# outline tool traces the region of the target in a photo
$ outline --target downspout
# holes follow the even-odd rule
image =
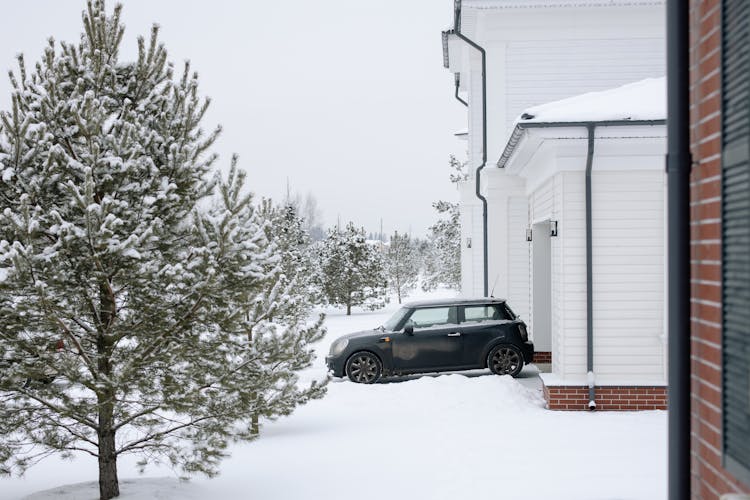
[[[506,147],[497,164],[498,168],[503,168],[512,155],[525,129],[532,128],[566,128],[585,127],[587,131],[587,151],[585,173],[585,207],[586,229],[586,274],[587,292],[586,299],[587,321],[586,325],[587,333],[587,347],[586,358],[587,362],[588,406],[590,410],[596,410],[595,377],[594,373],[593,318],[593,252],[592,209],[592,183],[591,178],[595,141],[595,127],[628,126],[647,126],[664,125],[666,120],[609,120],[607,121],[575,122],[537,122],[525,123],[521,122],[517,124]],[[670,500],[676,500],[684,497],[670,497]]]
[[[486,50],[462,34],[460,30],[461,0],[455,0],[454,9],[454,34],[473,48],[481,53],[482,102],[482,162],[475,172],[475,192],[476,196],[482,203],[483,225],[483,296],[488,296],[488,235],[487,200],[481,193],[481,181],[480,174],[486,165],[487,159],[487,117],[486,94]],[[466,103],[458,97],[458,85],[456,88],[456,96],[461,102]]]
[[[690,442],[690,284],[689,179],[691,163],[689,125],[689,22],[688,3],[683,0],[667,0],[667,117],[668,151],[666,161],[667,181],[668,237],[668,490],[669,500],[680,500],[690,497]]]
[[[455,73],[455,92],[454,97],[461,103],[466,107],[468,107],[468,102],[464,100],[459,96],[460,82],[460,73]]]
[[[595,380],[593,367],[593,255],[592,210],[592,185],[591,176],[593,160],[595,137],[595,124],[591,123],[587,125],[588,138],[585,177],[585,206],[586,228],[586,273],[587,293],[586,297],[587,319],[587,370],[588,392],[588,407],[591,411],[596,409],[595,394]]]

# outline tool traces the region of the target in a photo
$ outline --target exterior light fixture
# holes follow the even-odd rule
[[[526,231],[526,240],[527,242],[531,242],[532,240],[532,230],[531,228],[527,228]]]
[[[558,221],[554,220],[553,220],[551,221],[550,222],[550,237],[554,237],[558,236]]]
[[[466,248],[471,248],[472,246],[472,242],[471,237],[467,237],[466,242]]]

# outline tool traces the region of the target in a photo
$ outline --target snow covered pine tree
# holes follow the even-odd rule
[[[279,264],[281,268],[282,279],[289,283],[293,282],[299,299],[294,307],[300,316],[307,316],[311,311],[313,306],[321,301],[320,292],[315,283],[314,277],[315,273],[313,261],[311,238],[305,222],[299,215],[296,204],[286,202],[279,206],[273,205],[272,200],[263,200],[261,207],[261,215],[267,220],[268,236],[275,242],[281,257]]]
[[[322,319],[312,323],[284,309],[295,300],[293,287],[280,282],[279,253],[249,195],[241,196],[244,175],[236,171],[235,160],[226,182],[209,175],[216,157],[208,151],[220,130],[205,134],[199,125],[209,102],[198,97],[197,78],[186,65],[182,78],[176,80],[154,27],[149,44],[140,38],[136,63],[118,63],[118,48],[123,35],[119,5],[109,17],[102,2],[89,2],[83,17],[85,30],[79,45],[62,44],[59,53],[51,40],[34,74],[28,75],[21,57],[13,83],[12,109],[0,119],[0,473],[20,472],[51,453],[87,453],[98,458],[100,499],[118,497],[117,457],[126,453],[142,453],[142,467],[150,461],[164,461],[189,473],[215,474],[230,440],[255,438],[251,415],[273,417],[290,413],[298,405],[324,394],[325,385],[314,381],[302,387],[295,372],[310,365],[314,355],[310,344],[323,336]],[[218,191],[213,207],[201,212],[198,202]]]
[[[378,249],[367,243],[364,229],[357,229],[351,221],[343,232],[337,228],[329,230],[327,237],[320,247],[320,262],[318,279],[325,298],[331,305],[346,305],[347,315],[350,315],[352,306],[361,306],[372,310],[384,307],[387,301],[386,290],[387,279],[385,275],[382,257]]]
[[[425,274],[422,288],[426,291],[432,290],[441,284],[453,289],[460,289],[461,282],[460,243],[460,213],[458,204],[442,201],[438,201],[432,204],[439,214],[447,214],[447,219],[440,219],[429,228],[428,240],[431,244],[431,249],[425,263]]]
[[[395,231],[390,239],[390,243],[386,252],[385,259],[385,268],[389,285],[392,291],[396,292],[399,305],[402,301],[402,298],[408,296],[409,292],[416,288],[419,275],[419,259],[416,248],[408,234],[400,235]]]

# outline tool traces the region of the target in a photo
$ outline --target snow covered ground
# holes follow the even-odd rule
[[[547,411],[535,381],[535,367],[525,367],[523,380],[494,376],[487,371],[415,377],[368,386],[333,379],[326,397],[300,408],[291,416],[263,426],[259,441],[235,445],[216,479],[196,478],[188,483],[180,483],[169,469],[150,468],[140,477],[135,468],[136,457],[120,457],[121,498],[131,500],[216,500],[389,499],[393,500],[494,498],[501,499],[634,499],[655,500],[666,498],[666,412],[598,413]],[[0,499],[67,500],[95,500],[98,496],[95,461],[87,456],[68,461],[52,457],[29,470],[25,478],[0,479]],[[320,357],[303,378],[319,378],[325,375],[323,358],[331,342],[341,334],[380,325],[399,305],[391,304],[385,311],[355,313],[349,318],[340,311],[329,311],[327,322],[329,333],[319,347]]]

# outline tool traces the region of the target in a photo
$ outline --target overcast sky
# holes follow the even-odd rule
[[[437,217],[430,202],[440,199],[455,201],[458,193],[449,181],[448,157],[451,152],[464,159],[466,145],[452,135],[466,124],[466,111],[452,96],[452,75],[442,67],[440,31],[451,23],[453,0],[330,0],[323,2],[307,0],[124,0],[123,19],[126,29],[121,60],[134,60],[137,35],[148,35],[151,25],[158,22],[170,59],[180,66],[188,58],[199,73],[201,94],[212,97],[212,106],[204,122],[205,129],[221,123],[225,131],[215,147],[225,167],[232,152],[239,153],[241,166],[248,171],[251,188],[257,195],[282,199],[288,179],[293,191],[315,194],[327,226],[349,220],[377,232],[382,217],[385,232],[400,231],[422,236]],[[15,55],[22,51],[30,67],[38,60],[48,37],[77,42],[82,29],[81,16],[86,0],[3,0],[0,21],[0,69],[15,69]],[[11,94],[7,77],[0,77],[0,109],[8,109]]]

